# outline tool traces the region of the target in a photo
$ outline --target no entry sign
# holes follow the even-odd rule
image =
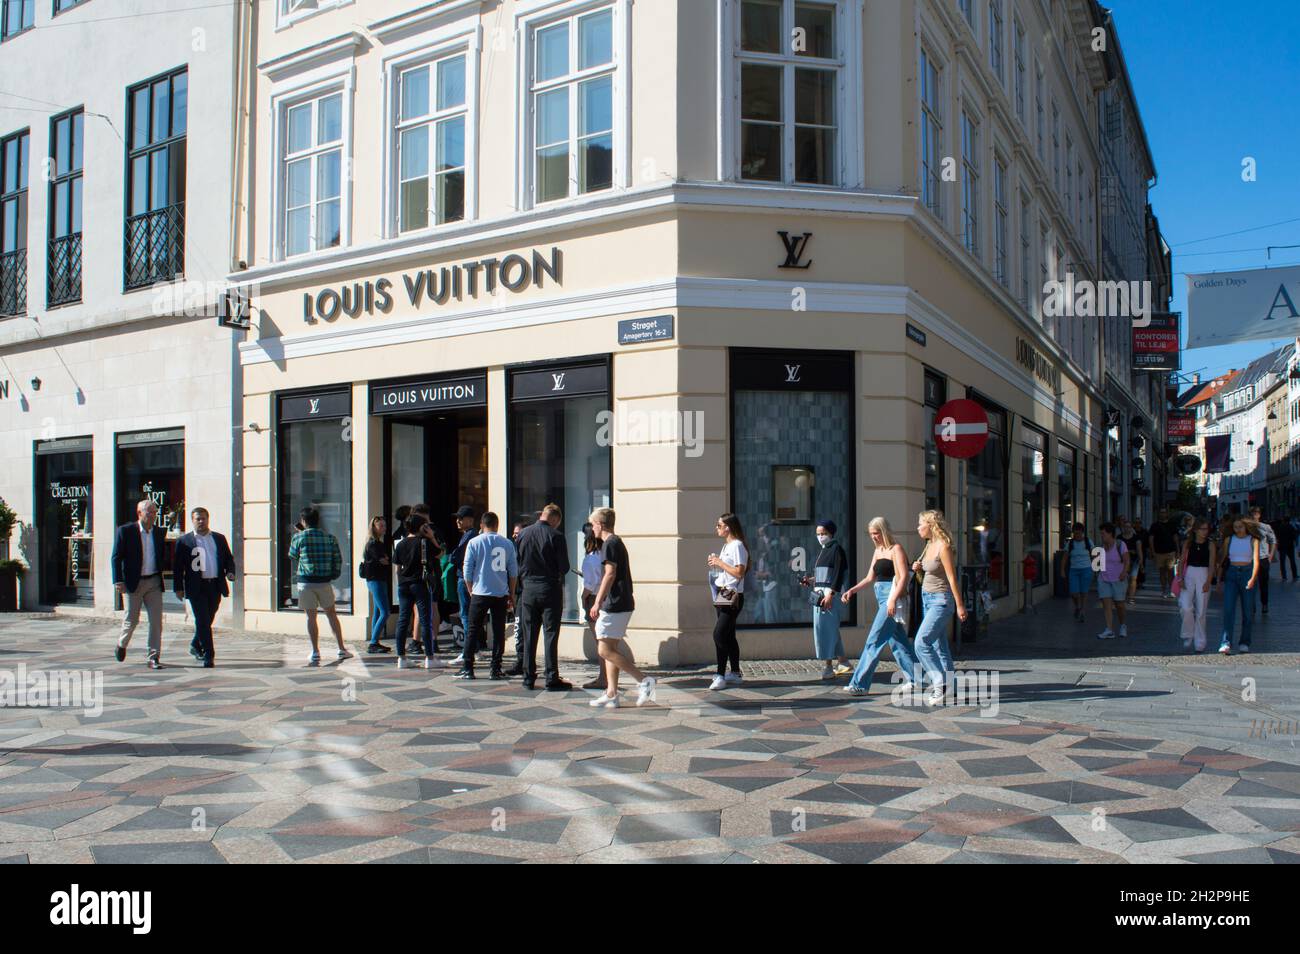
[[[936,445],[940,453],[953,458],[964,459],[975,456],[984,448],[989,436],[988,419],[985,410],[978,402],[967,399],[955,399],[943,404],[936,412],[934,431]]]

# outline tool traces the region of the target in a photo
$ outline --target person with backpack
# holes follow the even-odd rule
[[[744,679],[740,669],[740,650],[736,634],[737,619],[744,606],[744,579],[749,560],[742,527],[738,517],[731,513],[725,513],[718,518],[715,525],[715,533],[725,541],[720,553],[710,553],[707,563],[711,570],[710,585],[716,617],[713,635],[716,650],[717,672],[709,687],[715,691],[731,686],[739,686]],[[729,663],[731,667],[730,673],[726,670]]]
[[[1102,600],[1106,626],[1098,636],[1099,639],[1111,639],[1117,637],[1112,625],[1113,615],[1118,614],[1119,637],[1127,637],[1125,599],[1130,571],[1131,555],[1124,541],[1120,539],[1116,526],[1109,522],[1101,525],[1102,563],[1097,582],[1098,593]]]
[[[373,654],[392,652],[389,647],[379,641],[386,633],[386,627],[391,611],[389,580],[391,564],[387,539],[387,523],[384,517],[375,515],[370,522],[369,534],[358,569],[359,576],[365,581],[372,605],[372,623],[367,652]]]
[[[1087,596],[1092,587],[1093,580],[1092,559],[1092,542],[1086,535],[1084,523],[1076,522],[1073,526],[1072,537],[1066,542],[1066,558],[1062,563],[1062,578],[1068,578],[1069,593],[1074,605],[1074,618],[1079,622],[1084,622]]]
[[[436,560],[436,545],[431,527],[422,515],[413,511],[407,521],[407,535],[397,545],[394,551],[394,560],[398,573],[397,587],[399,611],[397,627],[397,665],[399,669],[407,666],[407,644],[413,623],[412,614],[417,611],[423,638],[419,644],[424,651],[426,669],[439,668],[434,656],[435,645],[432,633],[434,624],[429,577]]]

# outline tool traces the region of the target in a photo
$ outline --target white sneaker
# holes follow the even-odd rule
[[[1102,632],[1098,634],[1097,639],[1111,639],[1115,638],[1115,635],[1111,629],[1107,628]]]
[[[843,691],[855,696],[859,696],[868,694],[868,690],[862,687],[847,685],[843,687]]]
[[[403,655],[396,656],[396,668],[399,669],[409,668],[407,658]]]
[[[456,667],[458,668],[463,666],[465,662],[463,652],[445,665],[449,667]]]
[[[743,684],[743,677],[740,673],[732,672],[728,672],[723,678],[726,684],[730,686],[738,686]]]
[[[636,704],[638,707],[646,705],[647,703],[655,701],[656,693],[656,686],[657,682],[655,678],[647,676],[640,684]]]
[[[446,668],[446,663],[433,657],[425,657],[424,662],[424,668],[427,670]]]
[[[320,657],[319,652],[312,652],[309,656],[307,666],[319,666],[320,662]]]
[[[1230,646],[1226,641],[1220,645],[1218,652],[1226,656],[1230,655],[1231,651]]]
[[[1118,636],[1121,638],[1126,638],[1128,634],[1126,624],[1120,626]]]
[[[914,683],[909,681],[899,684],[897,688],[900,693],[907,694],[911,694],[915,692],[916,688]]]
[[[833,666],[828,663],[823,670],[821,674],[821,680],[831,680],[835,678],[835,671]]]
[[[592,699],[589,705],[594,708],[619,708],[620,704],[617,696],[611,697],[603,693]]]
[[[727,685],[727,681],[724,676],[719,675],[714,677],[709,686],[710,690],[716,691],[724,689]]]
[[[926,695],[926,704],[933,706],[942,705],[944,701],[946,693],[946,684],[942,682],[934,684]]]
[[[346,650],[339,650],[337,654],[337,660],[342,661],[353,658],[353,654]]]

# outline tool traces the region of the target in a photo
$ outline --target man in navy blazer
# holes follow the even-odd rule
[[[149,624],[148,647],[148,664],[150,669],[163,669],[160,659],[163,616],[163,589],[162,574],[166,533],[156,522],[158,508],[152,499],[144,499],[137,504],[138,521],[117,527],[111,555],[111,572],[116,591],[124,596],[126,610],[115,654],[118,661],[124,661],[127,647],[139,621],[141,607],[146,608]]]
[[[173,566],[174,592],[183,600],[188,598],[194,617],[196,632],[190,648],[191,655],[202,661],[204,668],[214,667],[212,625],[222,597],[229,595],[228,581],[234,581],[236,569],[232,553],[225,537],[209,529],[209,513],[205,508],[195,507],[191,514],[193,531],[182,535],[177,542]]]

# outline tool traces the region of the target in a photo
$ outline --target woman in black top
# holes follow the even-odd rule
[[[411,616],[413,610],[418,610],[426,669],[436,668],[434,656],[436,649],[432,634],[433,616],[429,576],[437,573],[437,555],[439,551],[430,526],[424,517],[413,513],[407,520],[408,535],[398,542],[394,552],[394,560],[398,575],[397,587],[399,611],[397,630],[398,668],[405,667],[406,645],[412,621]]]
[[[848,559],[843,547],[835,537],[837,526],[832,520],[821,521],[816,529],[818,541],[821,547],[814,565],[814,575],[801,580],[802,584],[812,588],[814,649],[815,657],[825,663],[821,679],[828,680],[851,672],[840,632],[839,607],[837,597],[845,590],[849,573]]]
[[[1214,540],[1210,538],[1210,522],[1203,518],[1195,522],[1193,532],[1184,543],[1179,560],[1181,590],[1179,600],[1182,617],[1182,640],[1185,651],[1194,648],[1197,653],[1205,652],[1207,642],[1206,615],[1209,596],[1216,574],[1218,549]]]
[[[391,564],[388,555],[387,530],[386,520],[381,516],[376,516],[371,519],[369,534],[363,553],[361,576],[365,579],[372,604],[372,624],[368,652],[375,653],[391,652],[390,648],[379,642],[384,635],[391,610],[389,583]]]

